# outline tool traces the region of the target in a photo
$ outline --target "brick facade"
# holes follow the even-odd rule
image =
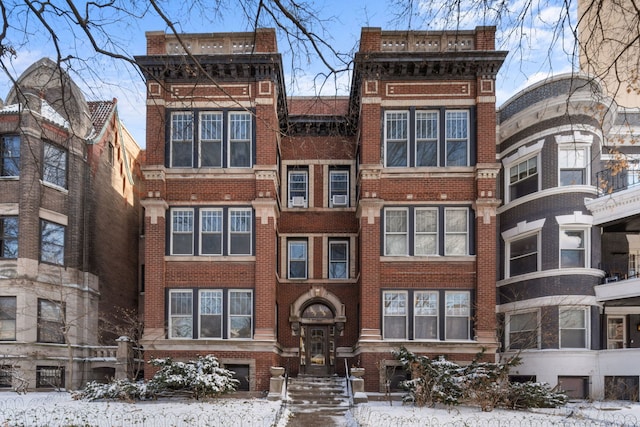
[[[468,361],[484,347],[491,359],[497,346],[495,316],[496,221],[495,106],[495,75],[506,54],[494,51],[492,27],[460,32],[394,32],[363,28],[360,51],[356,55],[351,98],[286,98],[274,30],[242,33],[182,36],[185,46],[208,36],[207,46],[217,46],[217,52],[194,50],[191,55],[167,55],[178,49],[172,36],[147,32],[147,55],[136,58],[148,81],[147,161],[143,169],[145,177],[145,358],[168,356],[187,358],[205,352],[249,366],[252,390],[266,390],[270,365],[286,366],[291,375],[344,373],[344,363],[366,367],[366,390],[383,390],[392,350],[402,344],[417,352]],[[400,117],[439,117],[436,165],[419,166],[413,153],[407,166],[388,165],[386,128],[396,111]],[[219,231],[224,247],[233,237],[227,221],[231,211],[249,207],[252,213],[251,252],[234,256],[231,246],[221,249],[218,256],[202,256],[203,212],[215,212],[227,228]],[[409,217],[426,213],[437,216],[437,231],[428,238],[439,246],[435,253],[387,253],[385,242],[393,239],[385,222],[386,215],[403,214],[406,245],[421,238]],[[223,157],[218,167],[200,167],[207,148],[200,129],[194,127],[185,152],[178,127],[183,119],[195,127],[212,117],[220,117]],[[230,164],[234,151],[230,138],[232,114],[250,113],[252,123],[251,162],[235,168]],[[231,301],[240,291],[251,297],[251,334],[238,336]],[[396,322],[384,305],[395,296],[404,299],[404,339],[384,327]],[[421,338],[422,306],[414,298],[430,297],[435,321],[429,340]],[[219,295],[223,304],[216,311],[220,324],[212,338],[205,338],[209,295]],[[457,132],[462,139],[462,161],[448,157],[446,136]],[[255,44],[253,52],[232,51],[236,39]],[[412,121],[406,143],[414,149],[418,141]],[[186,225],[187,247],[174,247],[184,237],[178,229]],[[390,51],[391,41],[400,41],[405,50]],[[191,62],[193,73],[183,71],[184,62]],[[185,167],[175,163],[186,154]]]

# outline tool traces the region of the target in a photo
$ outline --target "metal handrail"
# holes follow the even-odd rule
[[[353,392],[349,378],[350,378],[348,366],[347,358],[344,359],[345,370],[345,374],[346,388],[347,394],[349,401],[349,408],[353,408],[354,406],[354,399]]]

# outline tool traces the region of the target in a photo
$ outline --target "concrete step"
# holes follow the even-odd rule
[[[346,379],[338,377],[320,377],[303,376],[295,378],[290,378],[287,390],[289,410],[291,414],[287,427],[312,427],[345,426],[345,416],[349,408],[349,401],[346,389]]]

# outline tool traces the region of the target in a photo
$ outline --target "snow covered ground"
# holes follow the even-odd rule
[[[33,426],[64,427],[76,426],[167,427],[189,426],[269,427],[275,425],[281,402],[262,399],[225,398],[203,401],[176,399],[131,403],[106,401],[100,402],[74,401],[68,393],[31,393],[19,396],[12,392],[1,392],[0,397],[0,426],[12,426],[29,427]],[[620,401],[610,402],[574,402],[562,408],[525,411],[496,410],[491,412],[483,412],[474,407],[436,408],[417,408],[403,405],[399,402],[371,402],[355,406],[345,420],[345,425],[355,425],[376,427],[399,426],[526,426],[640,426],[640,404]],[[286,426],[286,407],[282,418],[277,426]]]

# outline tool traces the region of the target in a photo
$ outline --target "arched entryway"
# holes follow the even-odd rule
[[[291,306],[290,321],[293,335],[299,336],[300,373],[314,375],[329,375],[335,372],[335,359],[337,338],[342,334],[346,320],[344,313],[344,306],[336,296],[322,287],[314,287],[308,292],[300,296]]]

